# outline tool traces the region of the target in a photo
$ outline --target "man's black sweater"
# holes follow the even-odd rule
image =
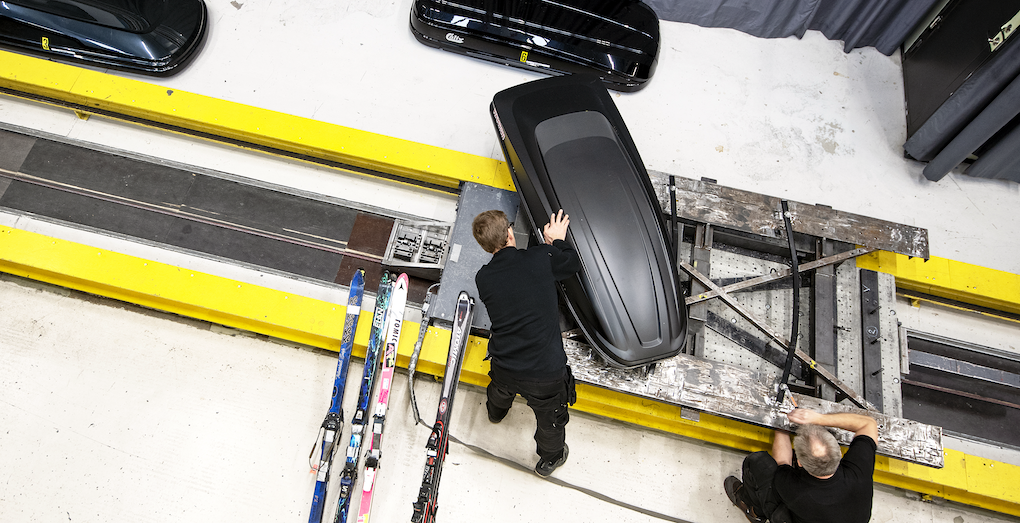
[[[475,280],[479,295],[489,313],[492,334],[488,347],[493,366],[513,378],[529,381],[542,381],[560,378],[566,365],[566,356],[562,346],[555,281],[566,279],[580,269],[580,261],[575,251],[563,240],[555,240],[552,245],[538,245],[522,251],[510,245],[496,252],[490,262],[477,271]]]

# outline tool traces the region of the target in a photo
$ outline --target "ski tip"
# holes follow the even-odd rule
[[[350,287],[350,296],[354,296],[362,293],[364,288],[365,280],[365,271],[359,267],[354,273],[351,280]]]
[[[406,273],[401,273],[395,282],[398,287],[408,287],[409,283],[409,278]]]

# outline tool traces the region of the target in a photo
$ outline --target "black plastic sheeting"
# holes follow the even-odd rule
[[[655,11],[661,20],[689,23],[705,27],[732,28],[759,37],[767,38],[802,37],[807,30],[818,30],[831,40],[843,40],[845,52],[862,47],[873,46],[886,55],[890,55],[897,50],[905,39],[938,0],[644,0]]]

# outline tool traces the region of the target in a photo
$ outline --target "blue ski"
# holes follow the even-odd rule
[[[346,454],[346,461],[340,477],[340,495],[336,513],[334,519],[334,523],[346,523],[354,485],[357,479],[361,445],[368,416],[368,408],[373,395],[380,350],[386,334],[385,325],[391,287],[388,273],[383,273],[377,294],[370,338],[366,353],[364,371],[356,410],[352,419],[352,427],[350,439]]]
[[[343,422],[342,403],[348,368],[363,297],[364,283],[364,270],[358,269],[352,278],[346,312],[330,406],[319,431],[319,439],[312,451],[321,444],[321,450],[310,514],[309,523],[321,523],[327,490],[331,464],[338,448],[336,440],[341,431]]]

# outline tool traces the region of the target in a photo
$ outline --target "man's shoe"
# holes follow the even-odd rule
[[[562,457],[554,461],[539,460],[535,467],[535,471],[539,476],[548,477],[555,469],[564,464],[568,456],[569,452],[568,445],[564,444]]]
[[[742,499],[743,483],[734,476],[728,476],[724,481],[724,489],[729,500],[744,513],[749,522],[754,523],[765,523],[768,519],[757,516],[752,508],[747,502]]]
[[[497,424],[501,422],[509,413],[509,409],[508,409],[498,416],[499,417],[495,416],[487,409],[488,420],[493,424]]]

